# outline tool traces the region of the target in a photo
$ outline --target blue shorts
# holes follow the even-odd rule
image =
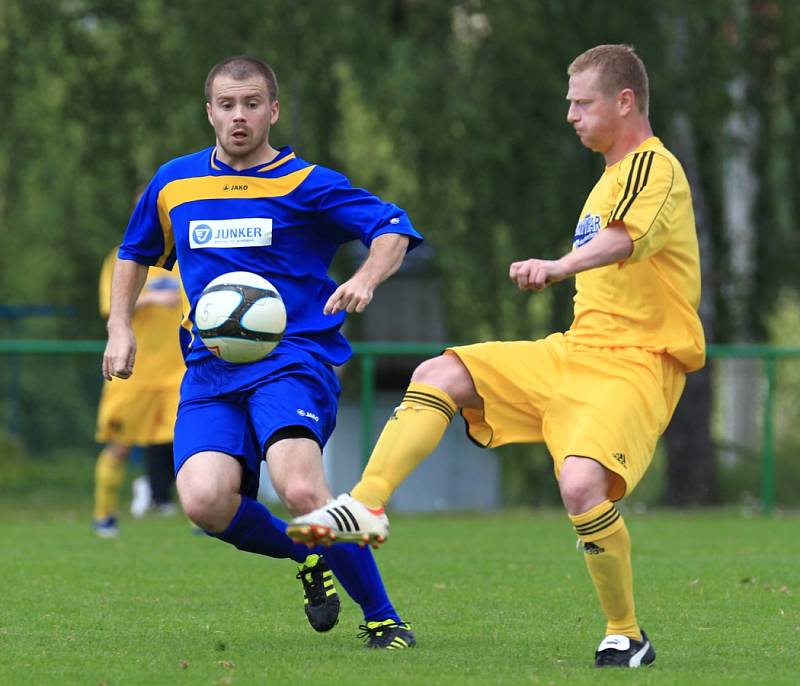
[[[188,458],[199,452],[216,451],[232,455],[241,461],[247,472],[243,482],[243,491],[249,494],[257,490],[260,462],[271,437],[286,427],[299,428],[311,433],[323,448],[335,427],[340,385],[332,367],[303,354],[283,353],[272,355],[257,364],[232,365],[213,358],[189,365],[183,380],[174,437],[174,464],[176,474]]]

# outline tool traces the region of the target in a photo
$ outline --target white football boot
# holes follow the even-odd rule
[[[329,546],[334,543],[356,543],[362,546],[369,545],[377,549],[389,536],[389,522],[383,508],[375,509],[368,507],[348,494],[342,494],[322,507],[307,514],[292,519],[287,528],[287,535],[295,541],[313,547],[319,544]]]

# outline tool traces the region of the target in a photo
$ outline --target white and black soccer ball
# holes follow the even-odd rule
[[[195,322],[200,337],[208,349],[219,358],[232,363],[248,363],[264,358],[275,348],[283,336],[286,325],[286,308],[277,290],[267,279],[250,272],[237,271],[224,274],[212,280],[203,290],[195,308]]]

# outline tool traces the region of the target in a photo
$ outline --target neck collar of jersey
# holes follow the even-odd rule
[[[250,168],[242,170],[236,170],[219,159],[217,155],[217,149],[215,145],[211,150],[209,165],[212,171],[222,172],[227,175],[251,175],[254,173],[265,173],[277,168],[296,157],[290,146],[281,147],[278,151],[278,155],[268,163],[256,165]]]
[[[622,161],[629,156],[642,151],[642,150],[652,148],[654,145],[659,146],[663,146],[663,144],[657,136],[653,135],[648,137],[643,141],[634,149],[629,151],[615,163],[606,167],[606,170],[610,170],[615,168],[622,163]]]

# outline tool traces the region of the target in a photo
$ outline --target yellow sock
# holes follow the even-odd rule
[[[120,489],[124,478],[126,462],[116,457],[107,447],[99,454],[95,468],[95,485],[94,518],[100,520],[117,513]]]
[[[353,497],[370,507],[383,508],[398,485],[435,449],[458,408],[447,393],[433,386],[411,382],[401,403],[387,422],[378,440],[360,481],[350,492]]]
[[[613,634],[625,635],[636,640],[641,640],[641,632],[636,618],[633,594],[633,581],[630,537],[622,517],[614,504],[606,500],[588,511],[570,518],[584,546],[585,559],[602,607],[607,617],[606,635]]]

